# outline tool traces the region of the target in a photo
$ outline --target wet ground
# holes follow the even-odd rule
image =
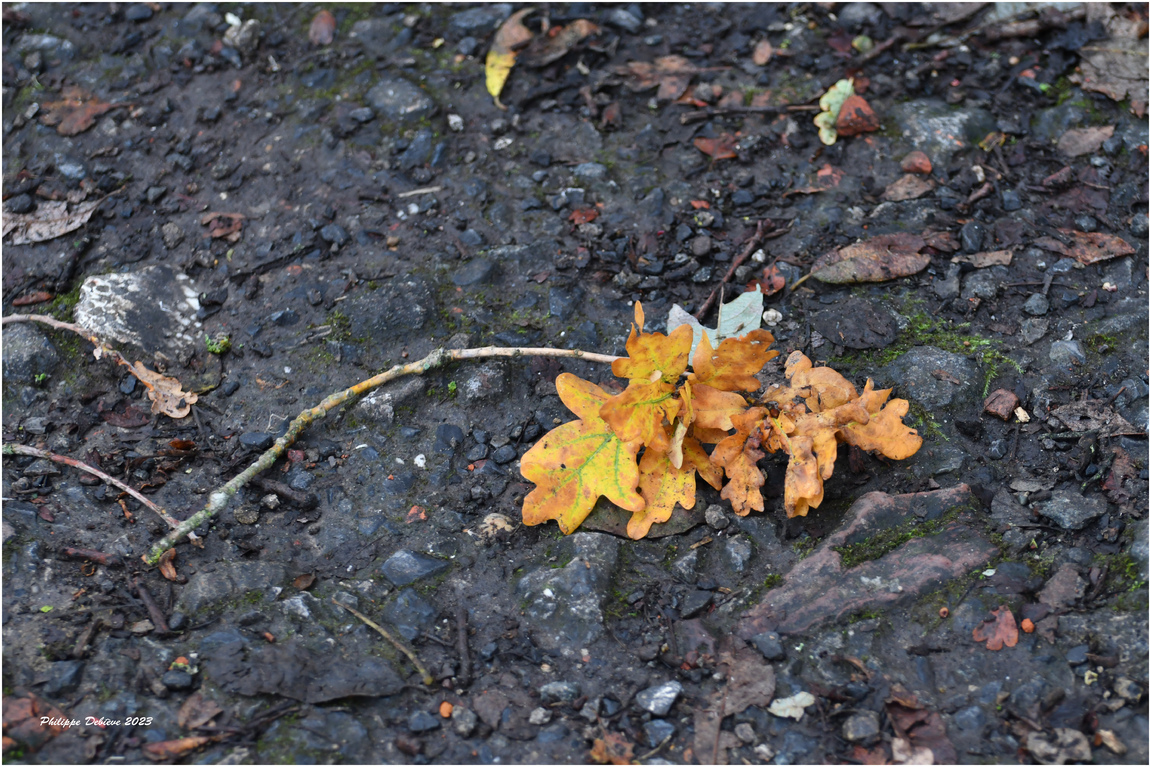
[[[1002,6],[893,4],[542,6],[525,21],[535,33],[586,18],[601,28],[554,61],[516,66],[496,108],[485,87],[483,56],[513,6],[332,5],[333,42],[322,43],[321,5],[8,4],[4,9],[4,315],[32,312],[82,324],[199,396],[184,418],[153,414],[140,382],[72,333],[36,324],[4,324],[3,440],[97,465],[183,520],[258,456],[300,411],[384,368],[443,348],[545,346],[621,354],[636,299],[657,331],[674,304],[696,312],[764,224],[764,238],[726,284],[728,299],[773,265],[787,287],[765,299],[777,346],[898,391],[926,444],[911,460],[889,462],[843,448],[823,505],[805,518],[784,518],[781,457],[765,458],[767,511],[740,518],[711,490],[639,542],[620,535],[626,518],[604,503],[575,535],[521,524],[519,459],[544,432],[569,419],[553,381],[564,370],[598,382],[613,378],[600,363],[539,358],[462,363],[390,384],[313,424],[288,455],[181,546],[166,575],[139,560],[168,527],[141,503],[66,465],[6,454],[3,464],[3,664],[6,763],[197,762],[575,763],[632,758],[644,763],[1147,762],[1147,142],[1145,78],[1100,85],[1090,58],[1146,46],[1145,6],[1093,5],[1006,18]],[[860,240],[901,231],[923,235],[930,265],[910,276],[850,286],[800,279],[819,255]],[[819,94],[848,76],[878,118],[878,128],[824,146],[812,121]],[[17,245],[28,224],[7,235],[14,216],[52,228],[68,215],[89,217],[60,236]],[[688,65],[639,85],[631,64],[673,55]],[[343,607],[360,611],[415,651],[432,684],[397,649]],[[43,714],[80,722],[46,729],[27,719]],[[760,378],[781,380],[779,359]]]

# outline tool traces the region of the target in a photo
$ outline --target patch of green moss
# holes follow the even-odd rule
[[[818,540],[811,536],[807,535],[796,540],[792,545],[792,550],[798,555],[799,559],[803,559],[811,553],[817,545]]]
[[[764,578],[762,585],[764,589],[769,590],[777,587],[781,585],[784,579],[782,575],[777,573],[773,573]]]
[[[956,508],[950,510],[935,520],[921,521],[914,519],[896,527],[880,531],[867,540],[854,544],[833,547],[840,555],[843,569],[850,569],[868,561],[878,559],[909,541],[916,538],[924,537],[938,533],[952,520],[957,516],[960,510]]]
[[[81,281],[76,281],[73,287],[67,293],[59,294],[48,304],[46,313],[62,321],[70,322],[73,318],[73,311],[79,300],[81,285]]]

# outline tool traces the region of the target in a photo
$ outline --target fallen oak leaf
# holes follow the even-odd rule
[[[574,532],[591,511],[600,495],[629,511],[642,511],[646,502],[636,491],[640,478],[636,459],[639,446],[637,442],[624,443],[598,414],[609,397],[601,388],[565,372],[556,379],[556,388],[561,400],[580,419],[559,426],[549,432],[522,457],[520,467],[523,476],[538,486],[523,500],[523,522],[529,527],[554,518],[565,535]]]
[[[55,126],[58,134],[64,136],[73,136],[85,131],[92,127],[97,117],[113,109],[131,105],[126,103],[114,103],[102,102],[91,94],[76,86],[70,86],[63,89],[61,100],[41,103],[41,123],[50,126]]]
[[[1067,130],[1058,140],[1057,147],[1062,154],[1072,158],[1097,152],[1106,140],[1113,136],[1115,129],[1114,125],[1109,126]]]
[[[885,189],[881,197],[883,201],[898,202],[919,198],[933,189],[935,185],[929,180],[909,173],[904,175]]]
[[[737,142],[735,137],[725,133],[716,138],[694,138],[693,143],[698,150],[709,156],[714,160],[729,159],[737,158],[736,146]]]
[[[174,562],[176,555],[176,549],[172,548],[167,550],[161,557],[158,563],[160,572],[163,577],[170,581],[178,581],[179,577],[176,570]]]
[[[635,93],[658,87],[656,98],[661,101],[672,101],[681,97],[686,90],[694,74],[705,70],[697,68],[685,57],[678,55],[670,55],[657,58],[654,62],[630,62],[613,70],[624,77],[626,86]]]
[[[183,418],[190,413],[191,405],[198,401],[198,395],[193,392],[184,392],[178,379],[165,376],[149,369],[137,360],[130,369],[147,389],[147,396],[152,401],[151,409],[154,414],[163,413],[173,418]]]
[[[757,288],[766,296],[774,295],[784,289],[786,282],[785,278],[779,269],[777,264],[772,264],[771,266],[764,268],[761,276],[753,279],[748,283],[747,290],[754,290]]]
[[[177,739],[145,744],[141,750],[147,758],[153,761],[168,761],[182,757],[199,748],[222,739],[228,735],[221,734],[217,735],[191,736]]]
[[[876,236],[864,241],[833,250],[818,258],[811,267],[810,276],[822,282],[833,284],[847,284],[865,282],[879,282],[912,275],[926,268],[930,262],[930,256],[921,252],[926,245],[925,239],[917,235],[906,233],[898,233]]]
[[[605,732],[602,738],[594,739],[590,755],[591,759],[598,764],[627,765],[631,764],[634,757],[633,750],[633,745],[623,734],[614,732]]]
[[[1102,261],[1133,254],[1136,250],[1123,239],[1117,236],[1096,232],[1089,233],[1060,228],[1057,231],[1072,242],[1067,244],[1053,237],[1046,236],[1035,239],[1034,244],[1041,248],[1072,258],[1087,266]]]
[[[66,201],[49,201],[40,203],[36,211],[26,214],[4,214],[3,237],[12,232],[12,244],[19,245],[45,241],[59,237],[85,225],[105,198],[78,204],[69,212]]]
[[[496,33],[485,62],[486,86],[488,91],[493,97],[495,105],[502,110],[507,110],[499,98],[516,60],[516,50],[529,42],[535,36],[522,22],[525,17],[534,12],[534,8],[525,8],[514,13],[504,22]]]
[[[1015,619],[1008,606],[1003,605],[990,613],[993,617],[980,624],[973,629],[972,636],[975,642],[986,642],[987,649],[991,651],[1000,651],[1003,646],[1014,647],[1018,641],[1018,627]]]

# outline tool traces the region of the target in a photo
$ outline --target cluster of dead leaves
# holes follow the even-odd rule
[[[545,18],[543,25],[543,33],[537,36],[523,22],[526,17],[534,12],[534,8],[526,8],[513,13],[497,31],[485,62],[486,86],[498,108],[507,109],[498,99],[512,69],[518,60],[531,67],[543,67],[560,59],[586,38],[600,32],[599,26],[585,19],[578,19],[565,26],[551,26]]]
[[[716,350],[704,333],[692,357],[692,328],[682,325],[669,334],[645,333],[642,306],[636,301],[635,322],[626,345],[628,356],[612,363],[614,375],[628,380],[627,389],[616,395],[566,372],[555,380],[560,399],[579,418],[547,433],[521,460],[522,475],[537,486],[523,501],[523,523],[532,526],[554,518],[565,535],[577,530],[601,496],[632,513],[626,532],[634,540],[646,536],[652,524],[666,522],[677,504],[689,510],[695,505],[696,474],[722,494],[740,516],[765,507],[760,489],[766,480],[756,463],[768,452],[786,452],[790,459],[785,482],[785,508],[788,516],[804,515],[823,501],[823,481],[831,476],[839,442],[900,460],[916,453],[923,440],[901,421],[909,406],[905,399],[888,400],[891,390],[875,390],[869,380],[862,393],[833,369],[815,366],[800,352],[792,353],[784,368],[789,384],[770,387],[759,404],[752,406],[742,394],[759,391],[758,371],[779,353],[768,348],[775,339],[765,329],[722,340]],[[709,455],[703,444],[716,445]]]

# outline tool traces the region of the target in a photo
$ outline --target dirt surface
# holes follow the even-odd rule
[[[766,512],[739,517],[710,489],[641,541],[625,537],[627,514],[603,502],[576,534],[522,525],[519,459],[544,432],[571,418],[556,395],[557,373],[614,381],[605,364],[541,358],[464,362],[398,381],[329,413],[159,569],[140,560],[169,526],[135,499],[74,468],[35,456],[3,457],[3,658],[5,763],[176,762],[652,763],[1147,763],[1147,149],[1144,4],[1019,12],[1015,4],[548,5],[524,19],[537,40],[512,71],[498,110],[485,86],[484,55],[513,5],[337,5],[183,4],[5,5],[3,69],[3,314],[34,312],[81,324],[182,387],[167,404],[185,416],[155,414],[141,382],[73,333],[26,322],[4,324],[3,441],[81,460],[140,490],[179,521],[258,457],[300,411],[380,370],[444,348],[546,346],[621,355],[637,299],[652,330],[662,330],[674,303],[694,313],[730,272],[725,301],[755,281],[779,289],[766,298],[766,320],[782,353],[759,377],[779,382],[786,353],[797,349],[855,381],[895,387],[926,444],[908,461],[887,461],[843,447],[821,508],[789,521],[783,511],[784,455],[766,457]],[[868,283],[797,282],[831,250],[897,233],[921,268]],[[850,76],[857,96],[833,146],[823,145],[814,122],[819,95]],[[556,52],[541,26],[575,28],[585,18],[599,31]],[[404,654],[346,608],[368,617],[417,655],[431,685]]]

